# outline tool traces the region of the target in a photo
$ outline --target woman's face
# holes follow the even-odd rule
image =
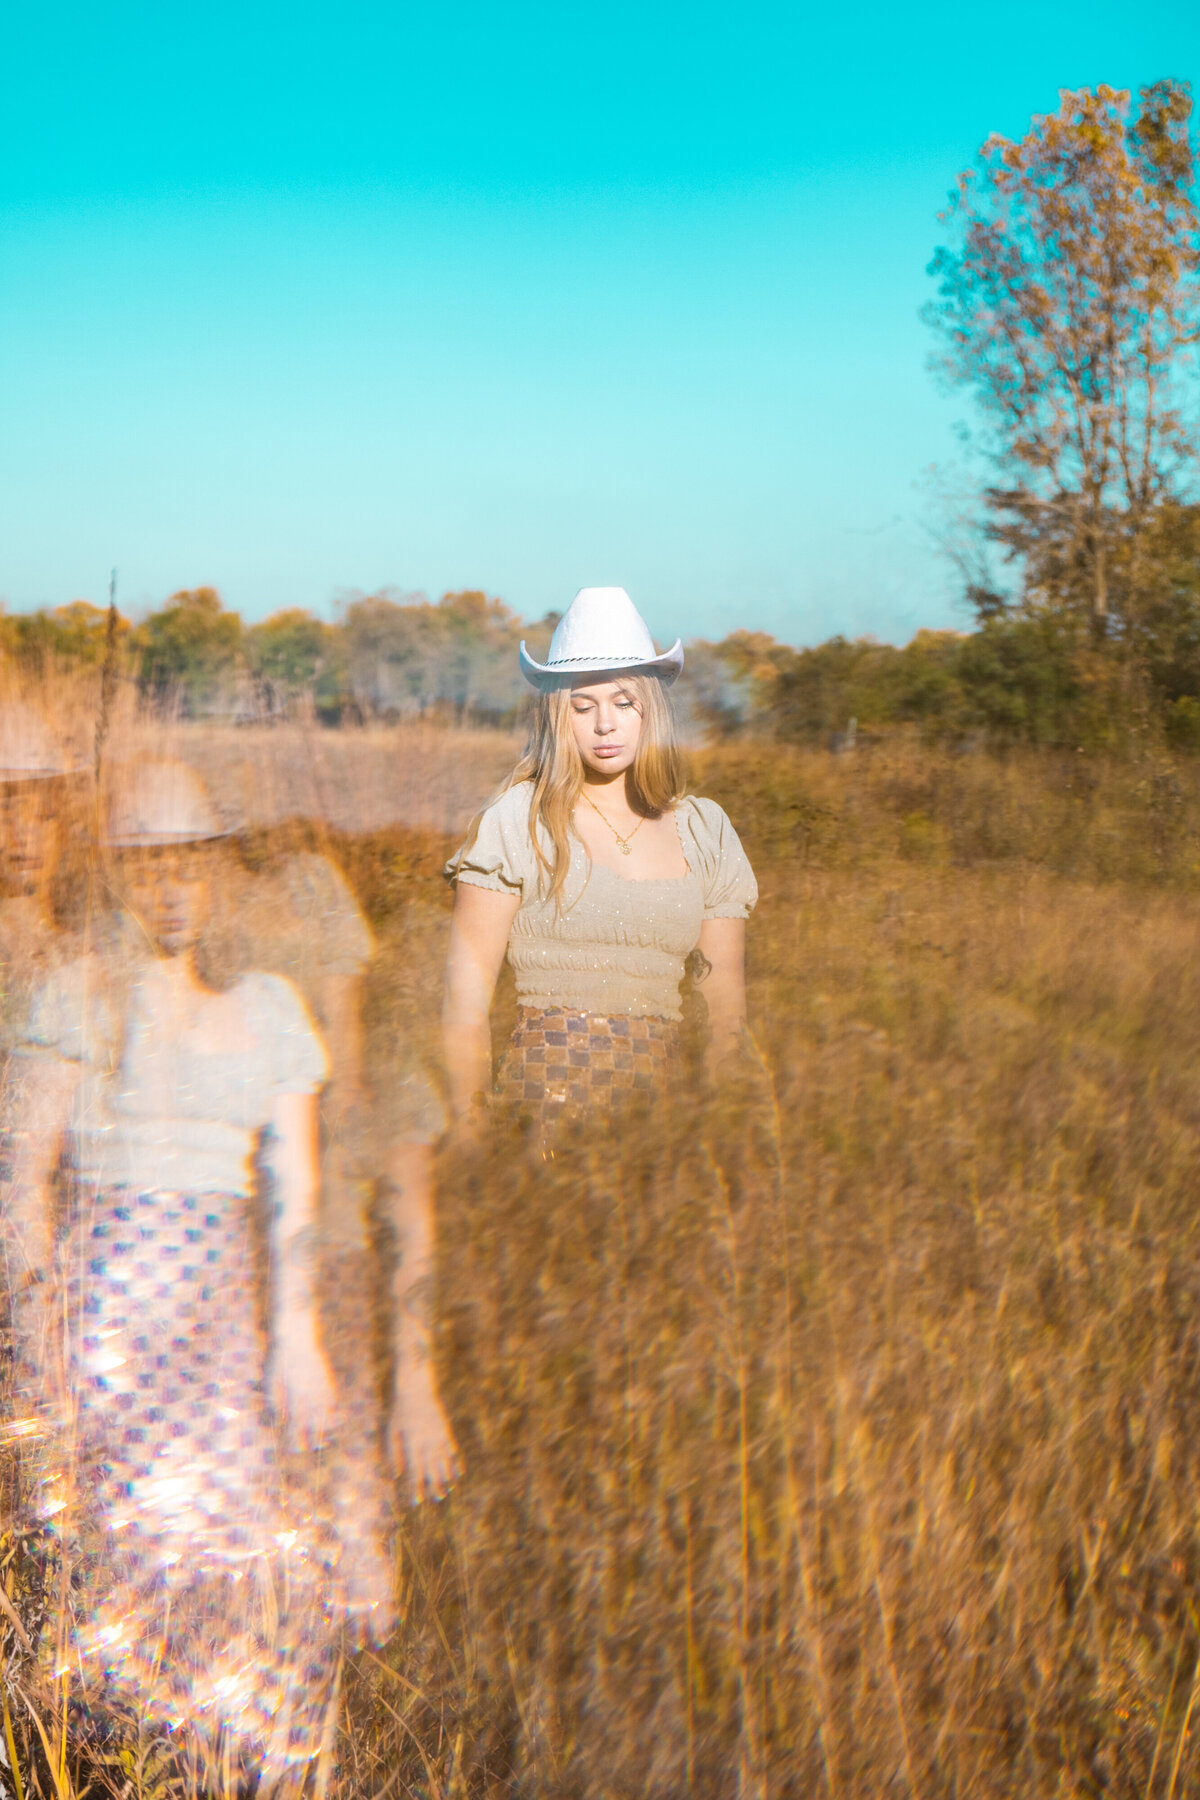
[[[641,712],[632,692],[618,680],[572,687],[569,698],[571,728],[586,771],[607,776],[619,775],[633,765],[643,724]]]
[[[195,948],[209,921],[212,912],[213,852],[205,844],[135,849],[121,853],[119,869],[123,904],[138,920],[161,954],[169,958],[183,955]]]
[[[59,783],[48,779],[0,783],[0,896],[8,898],[25,897],[46,892],[54,873],[58,856],[57,803],[61,801]]]

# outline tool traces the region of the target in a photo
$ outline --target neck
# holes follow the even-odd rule
[[[0,901],[6,919],[23,927],[46,924],[49,920],[49,907],[44,893],[35,893],[9,896]]]
[[[617,771],[610,774],[586,766],[584,772],[584,787],[592,791],[592,797],[597,798],[607,795],[614,799],[627,800],[626,770]]]
[[[200,977],[196,964],[196,953],[193,949],[174,955],[157,952],[155,965],[160,980],[173,992],[180,995],[205,990],[205,984]]]

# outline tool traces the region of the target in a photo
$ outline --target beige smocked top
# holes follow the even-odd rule
[[[716,802],[690,797],[679,802],[674,813],[688,867],[686,876],[633,881],[592,863],[581,841],[572,835],[570,863],[561,906],[542,896],[545,883],[530,836],[529,811],[532,783],[512,787],[484,812],[474,841],[446,864],[447,879],[521,896],[507,948],[521,1006],[540,1009],[560,1007],[603,1015],[680,1019],[680,987],[686,957],[697,945],[703,920],[720,917],[747,918],[757,899],[756,879],[731,822]]]

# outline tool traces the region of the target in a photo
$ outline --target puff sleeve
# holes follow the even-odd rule
[[[531,784],[523,781],[505,792],[482,813],[474,836],[446,864],[443,872],[447,881],[482,887],[528,899],[535,891],[537,864],[530,834],[529,815]]]
[[[374,953],[374,941],[369,926],[343,874],[329,858],[311,852],[292,855],[281,869],[240,882],[232,897],[226,931],[219,941],[217,965],[226,974],[266,971],[282,974],[307,994],[324,976],[362,976]]]
[[[327,857],[307,854],[292,857],[285,874],[293,915],[303,928],[305,942],[312,945],[311,958],[319,975],[361,976],[370,961],[374,947],[371,931],[343,875]]]
[[[704,893],[704,918],[747,918],[756,904],[758,893],[756,878],[736,832],[724,811],[717,803],[706,799],[692,799],[689,803],[690,833],[695,850],[695,865],[702,878]]]
[[[322,1086],[329,1074],[328,1054],[301,996],[288,980],[276,975],[257,974],[246,979],[253,985],[256,1022],[269,1047],[266,1053],[266,1086],[272,1096],[288,1093],[312,1093]]]
[[[54,1059],[83,1064],[103,1063],[111,1052],[116,1032],[105,972],[97,958],[85,957],[63,965],[49,974],[33,994],[26,1022],[16,1049],[19,1056]]]

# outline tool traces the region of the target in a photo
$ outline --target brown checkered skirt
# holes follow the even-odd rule
[[[657,1017],[605,1016],[558,1008],[547,1010],[522,1009],[495,1080],[498,1104],[519,1116],[545,1124],[557,1118],[596,1109],[610,1111],[638,1096],[651,1097],[665,1086],[679,1057],[680,1025]]]

